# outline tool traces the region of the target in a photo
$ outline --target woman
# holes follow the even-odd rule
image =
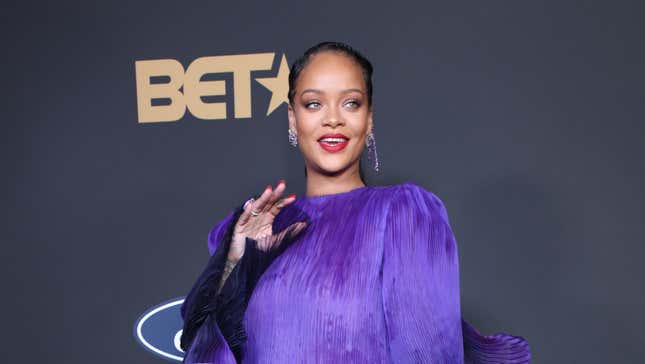
[[[436,195],[411,182],[390,186],[367,186],[361,174],[360,157],[365,145],[374,146],[372,111],[372,68],[368,60],[346,44],[327,42],[312,47],[292,66],[289,81],[289,139],[303,154],[307,179],[305,197],[281,197],[287,186],[282,179],[273,190],[271,184],[255,199],[248,200],[215,226],[209,234],[210,261],[191,290],[181,308],[185,324],[182,339],[186,363],[525,363],[531,358],[525,339],[505,334],[484,337],[461,319],[457,247],[443,203]]]

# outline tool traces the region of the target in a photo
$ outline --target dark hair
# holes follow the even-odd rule
[[[359,52],[345,43],[325,41],[318,44],[306,50],[303,55],[296,60],[291,66],[289,76],[289,84],[288,99],[290,104],[293,105],[296,83],[300,74],[310,61],[313,56],[321,52],[327,51],[340,53],[348,57],[357,63],[361,68],[364,80],[367,90],[367,99],[368,105],[371,109],[372,103],[372,94],[373,90],[372,81],[373,68],[370,61]],[[367,185],[361,163],[359,158],[359,174],[363,183]],[[305,168],[305,176],[307,176],[306,166]]]

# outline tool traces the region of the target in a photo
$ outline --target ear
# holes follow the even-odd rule
[[[370,110],[368,116],[368,125],[367,132],[366,136],[370,134],[372,132],[373,124],[373,111],[370,107]]]
[[[291,104],[288,104],[288,112],[289,128],[297,132],[296,125],[295,113]]]

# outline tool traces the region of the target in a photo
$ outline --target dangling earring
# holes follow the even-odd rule
[[[365,142],[368,149],[368,156],[367,154],[368,159],[372,159],[370,157],[370,152],[374,154],[374,169],[377,173],[379,170],[379,165],[377,153],[376,148],[376,144],[373,132],[373,130],[371,130],[367,137]]]
[[[297,140],[297,135],[293,130],[289,128],[288,130],[288,134],[289,142],[293,147],[296,147],[298,143]]]

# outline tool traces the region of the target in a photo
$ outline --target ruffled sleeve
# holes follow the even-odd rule
[[[234,228],[243,210],[243,205],[232,212],[212,229],[208,238],[209,250],[211,256],[205,268],[193,286],[181,307],[181,314],[184,321],[184,326],[181,339],[181,346],[185,353],[184,364],[203,363],[218,363],[231,364],[241,362],[245,351],[247,336],[243,322],[246,307],[256,285],[263,273],[278,256],[294,243],[308,225],[309,217],[295,206],[288,206],[289,218],[280,220],[288,225],[276,233],[263,239],[261,243],[251,238],[246,238],[244,254],[226,280],[221,292],[217,292],[232,239]],[[274,232],[279,226],[274,222]]]
[[[226,234],[228,228],[231,222],[236,223],[238,217],[241,212],[239,208],[237,208],[228,213],[228,215],[214,226],[209,233],[207,239],[209,255],[212,256],[222,239]]]
[[[204,294],[205,287],[205,283],[215,278],[211,275],[221,274],[221,270],[225,261],[224,248],[229,243],[232,236],[232,231],[226,231],[234,226],[241,213],[241,206],[229,212],[226,217],[217,223],[211,230],[208,235],[207,241],[210,258],[207,265],[212,270],[205,269],[193,286],[191,290],[185,299],[180,309],[181,316],[185,323],[196,314],[197,300],[207,298]],[[181,346],[185,346],[187,340],[191,338],[185,327]],[[220,254],[213,256],[218,246],[220,246]],[[198,295],[201,287],[202,295]],[[223,244],[219,244],[223,239]]]
[[[210,257],[206,266],[190,290],[183,303],[180,310],[184,323],[181,340],[181,346],[185,353],[183,363],[215,363],[232,364],[236,363],[236,359],[225,335],[230,328],[224,327],[221,331],[218,322],[218,313],[225,308],[217,296],[217,288],[222,275],[233,233],[233,229],[243,210],[240,205],[212,228],[208,236],[208,246]]]
[[[481,334],[472,326],[464,320],[462,320],[462,325],[464,342],[465,358],[464,364],[495,364],[499,363],[512,364],[519,364],[530,363],[530,348],[528,343],[523,337],[502,333],[486,336]]]
[[[521,338],[503,334],[492,336],[482,336],[466,322],[462,320],[460,302],[459,273],[457,244],[449,222],[445,207],[437,196],[415,184],[407,182],[394,192],[386,220],[382,268],[382,295],[388,345],[392,363],[528,363],[530,356],[527,343]]]
[[[388,344],[392,363],[463,363],[463,347],[460,310],[458,260],[456,243],[448,225],[441,215],[441,206],[438,198],[422,188],[407,182],[394,192],[386,220],[382,268],[382,294]]]

